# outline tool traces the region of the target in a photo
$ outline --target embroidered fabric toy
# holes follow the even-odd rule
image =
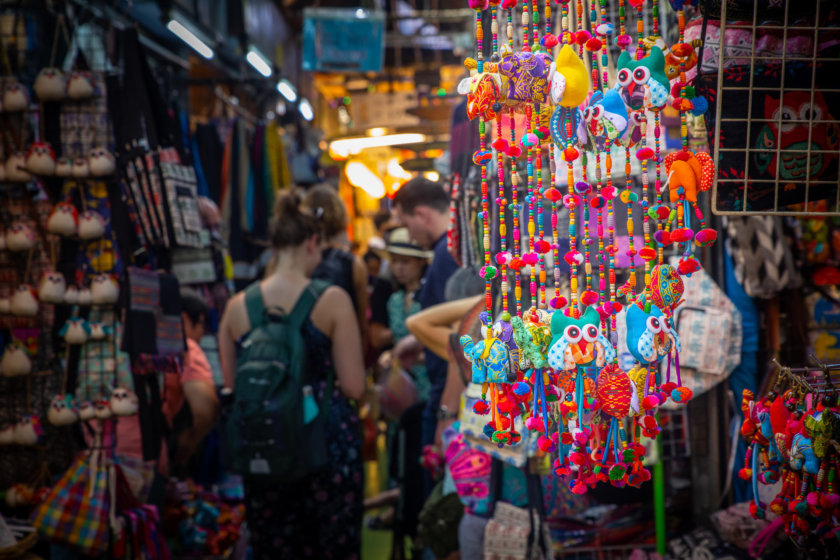
[[[619,92],[628,110],[639,110],[643,108],[655,109],[663,107],[668,101],[670,90],[670,82],[664,70],[665,60],[662,51],[657,47],[651,47],[649,54],[640,60],[634,60],[628,51],[623,51],[618,58],[617,67],[618,71],[615,89]]]
[[[76,234],[78,225],[78,213],[75,207],[71,204],[67,202],[58,202],[52,209],[47,220],[47,230],[52,233],[64,236],[71,236]]]
[[[500,339],[493,337],[476,342],[468,335],[463,335],[459,340],[465,352],[465,356],[472,362],[472,382],[477,384],[492,383],[511,383],[515,381],[516,377],[511,365],[508,351],[506,346]]]
[[[32,362],[26,350],[22,344],[15,340],[7,343],[0,362],[0,374],[9,377],[28,375],[32,369]]]
[[[77,412],[74,397],[69,394],[56,395],[51,401],[47,416],[48,422],[55,426],[64,426],[72,424],[80,420]]]
[[[650,293],[652,302],[661,310],[665,313],[669,315],[683,302],[682,296],[684,292],[684,284],[677,270],[672,266],[665,264],[657,264],[651,271]]]
[[[552,61],[552,57],[543,51],[521,52],[503,54],[498,66],[499,73],[507,82],[507,91],[506,102],[517,110],[528,104],[539,103],[544,103],[547,95],[549,74]]]
[[[579,318],[570,317],[571,309],[566,309],[565,312],[558,311],[552,314],[551,323],[551,329],[552,339],[548,356],[549,365],[556,370],[573,369],[577,366],[586,366],[596,363],[600,367],[615,360],[615,350],[609,340],[604,337],[600,329],[600,316],[595,307],[589,306],[581,313]]]

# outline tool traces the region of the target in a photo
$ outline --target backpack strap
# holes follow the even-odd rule
[[[260,282],[258,281],[249,285],[245,290],[245,304],[249,320],[251,331],[264,324],[266,318],[265,307],[260,288]]]
[[[312,310],[318,299],[331,284],[322,280],[312,280],[302,292],[288,317],[289,324],[293,327],[298,328],[302,327]]]

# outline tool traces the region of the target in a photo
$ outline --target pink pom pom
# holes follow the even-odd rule
[[[632,42],[632,38],[629,35],[623,34],[616,37],[616,43],[619,47],[623,49],[629,46]]]
[[[645,147],[637,150],[636,155],[637,159],[641,161],[649,160],[653,158],[655,154],[652,148],[648,147]]]
[[[586,493],[588,489],[587,484],[577,483],[571,489],[572,492],[578,495],[582,495]]]
[[[820,501],[821,493],[813,491],[809,493],[806,498],[808,505],[813,506],[820,506]]]
[[[547,34],[541,39],[541,43],[548,49],[555,47],[559,43],[558,39],[555,35],[551,34]]]
[[[486,10],[489,6],[489,0],[468,0],[468,4],[471,9],[478,10]]]
[[[539,261],[539,254],[530,252],[523,255],[523,260],[526,264],[531,265],[536,265]]]
[[[821,499],[821,506],[826,509],[832,509],[836,507],[840,502],[840,497],[836,494],[822,494]]]
[[[526,423],[526,428],[533,431],[542,432],[544,431],[544,427],[542,419],[538,418],[532,416],[526,420],[525,425]]]
[[[517,6],[518,0],[503,0],[501,5],[503,9],[511,9]]]
[[[655,409],[659,404],[659,400],[657,396],[653,395],[649,395],[643,399],[643,408],[649,411]]]

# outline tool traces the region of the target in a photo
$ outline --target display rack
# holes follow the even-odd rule
[[[836,78],[840,65],[836,56],[830,56],[828,49],[836,49],[838,27],[826,25],[832,5],[821,0],[805,0],[805,6],[784,2],[783,14],[769,11],[762,0],[753,0],[751,18],[746,21],[727,21],[727,2],[720,2],[720,46],[717,63],[717,90],[714,119],[714,144],[718,163],[713,188],[712,207],[715,214],[736,216],[757,215],[840,215],[840,143],[837,138],[840,125],[837,104],[840,94]],[[746,33],[750,35],[748,51],[743,48]],[[743,130],[745,143],[734,140]],[[766,48],[771,42],[775,48]]]

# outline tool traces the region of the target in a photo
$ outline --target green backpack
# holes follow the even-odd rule
[[[251,478],[292,482],[328,465],[325,425],[334,379],[332,367],[328,373],[323,400],[317,413],[313,413],[315,380],[308,377],[306,345],[302,329],[316,301],[330,284],[315,280],[308,285],[289,314],[266,310],[258,282],[245,289],[245,303],[252,330],[243,338],[238,355],[232,407],[226,423],[227,452],[229,467],[235,473]],[[306,400],[310,408],[306,424],[304,408]]]

